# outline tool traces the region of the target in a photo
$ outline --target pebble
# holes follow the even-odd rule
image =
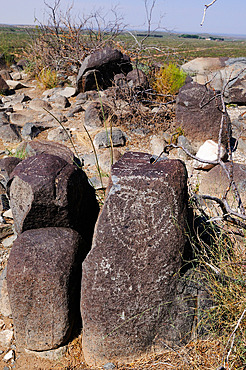
[[[0,332],[0,344],[5,347],[9,347],[13,337],[13,330],[9,330],[7,329]]]
[[[3,247],[6,248],[11,247],[13,243],[17,237],[17,235],[13,235],[3,240],[2,243]]]
[[[11,350],[8,352],[7,353],[3,358],[4,361],[7,362],[12,359],[14,359],[15,353],[13,350]]]
[[[116,368],[116,366],[112,363],[108,363],[104,365],[103,368],[103,369],[108,370],[112,370]]]

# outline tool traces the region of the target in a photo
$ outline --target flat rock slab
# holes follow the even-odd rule
[[[178,160],[164,160],[151,164],[149,154],[128,152],[117,162],[112,166],[111,177],[106,200],[98,220],[93,239],[92,249],[83,263],[81,305],[83,328],[83,350],[87,364],[94,366],[99,366],[115,360],[121,362],[132,360],[151,350],[157,340],[176,341],[180,333],[175,332],[175,319],[169,317],[171,306],[175,299],[178,273],[182,263],[182,256],[186,241],[185,232],[187,220],[187,176],[184,164]],[[174,306],[171,312],[175,312]]]
[[[76,231],[66,228],[46,228],[26,231],[17,238],[11,250],[7,270],[7,286],[14,323],[16,339],[19,346],[30,350],[42,351],[55,348],[66,343],[70,335],[74,323],[80,316],[79,310],[82,251],[84,245],[80,236]]]

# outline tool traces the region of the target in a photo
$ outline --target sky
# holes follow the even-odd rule
[[[152,22],[152,27],[154,30],[161,21],[161,29],[178,32],[206,33],[225,34],[246,34],[246,25],[245,21],[246,13],[246,0],[218,0],[207,10],[205,22],[202,27],[200,25],[203,14],[204,5],[210,3],[212,0],[156,0],[156,4],[153,11]],[[65,11],[69,5],[73,4],[72,12],[74,17],[79,15],[81,16],[90,14],[93,11],[100,9],[105,14],[117,6],[117,14],[121,15],[128,29],[146,29],[146,13],[144,4],[144,0],[61,0],[61,9]],[[47,17],[47,8],[42,0],[0,0],[1,9],[0,16],[0,24],[26,24],[30,25],[34,24],[35,17],[44,24]],[[47,3],[54,4],[54,0],[46,0]],[[146,0],[150,5],[153,0]]]

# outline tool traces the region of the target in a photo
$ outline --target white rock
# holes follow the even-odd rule
[[[6,363],[7,362],[11,359],[14,359],[14,352],[15,351],[11,350],[8,352],[7,353],[4,357],[3,359]]]
[[[4,347],[9,347],[10,344],[12,340],[13,336],[13,331],[11,330],[6,329],[6,330],[1,331],[0,334],[0,344]]]
[[[8,210],[3,213],[3,215],[4,217],[13,219],[13,217],[12,210],[10,209]]]
[[[2,240],[2,244],[4,248],[8,248],[8,247],[12,246],[13,243],[17,237],[17,235],[13,235],[7,238]]]
[[[5,325],[4,321],[1,319],[0,320],[0,329],[3,329]]]
[[[202,146],[201,145],[195,157],[205,160],[212,161],[216,161],[218,157],[218,144],[212,140],[206,140]],[[206,170],[210,169],[214,167],[214,164],[207,163],[203,163],[196,160],[193,163],[193,167],[196,169],[206,169]],[[223,161],[226,157],[227,153],[225,148],[221,143],[220,152],[220,157]]]

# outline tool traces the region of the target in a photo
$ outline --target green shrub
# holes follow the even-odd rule
[[[57,72],[49,68],[43,68],[40,73],[36,76],[36,79],[40,88],[51,89],[57,86],[58,82]]]
[[[158,94],[167,95],[173,95],[177,94],[180,88],[184,85],[186,77],[186,73],[179,69],[175,64],[171,63],[167,65],[165,65],[161,68],[159,72],[157,72],[155,76],[154,87]]]

